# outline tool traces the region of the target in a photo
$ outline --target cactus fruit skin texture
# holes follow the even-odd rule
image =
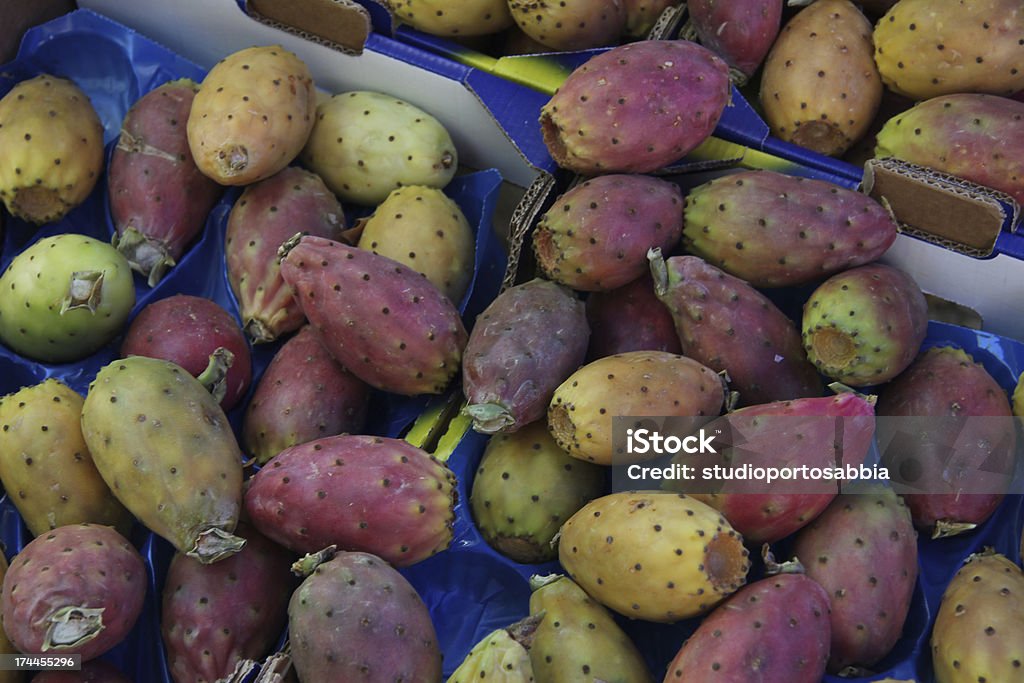
[[[187,137],[194,160],[203,173],[222,185],[247,185],[269,177],[284,168],[296,158],[308,139],[314,123],[316,96],[313,80],[305,63],[294,54],[277,45],[249,47],[230,54],[215,65],[204,79],[194,99],[187,123]]]
[[[651,274],[647,272],[639,278],[618,288],[604,292],[593,292],[586,299],[585,310],[591,334],[586,358],[591,361],[603,357],[625,352],[642,350],[661,351],[677,354],[682,352],[671,314],[655,295]]]
[[[769,52],[780,30],[783,0],[747,0],[727,2],[717,2],[713,0],[689,0],[687,4],[690,19],[696,30],[700,43],[720,56],[731,66],[747,77],[752,76]]]
[[[315,126],[301,155],[304,165],[321,176],[329,188],[343,201],[372,206],[382,203],[395,188],[408,185],[419,185],[443,189],[454,176],[458,166],[458,152],[448,130],[435,116],[405,101],[386,94],[372,91],[351,91],[335,95],[318,106]]]
[[[634,643],[616,622],[608,610],[585,593],[581,587],[565,576],[560,576],[537,587],[530,597],[530,614],[544,617],[536,629],[530,654],[537,680],[552,683],[565,683],[601,680],[610,683],[650,683],[652,678],[641,654]]]
[[[245,542],[232,535],[242,505],[242,455],[223,410],[205,387],[185,370],[172,362],[134,355],[103,366],[90,386],[82,408],[82,432],[98,470],[121,502],[149,529],[171,543],[177,550],[208,564],[237,552]]]
[[[14,655],[19,654],[19,650],[13,645],[3,629],[2,625],[0,625],[0,654],[7,655]],[[26,679],[25,673],[20,671],[4,671],[0,673],[0,683],[23,683]],[[0,584],[2,584],[3,578],[8,570],[8,563],[3,553],[0,553]],[[110,683],[121,683],[113,679]],[[39,676],[35,676],[34,679],[39,679]]]
[[[245,509],[254,526],[270,539],[296,552],[315,552],[331,544],[347,550],[370,552],[399,567],[410,566],[447,548],[452,539],[455,476],[448,468],[420,449],[400,439],[355,435],[336,435],[294,446],[280,453],[251,478],[245,497]]]
[[[756,287],[778,287],[804,284],[845,269],[870,263],[886,252],[896,239],[898,225],[888,210],[867,195],[840,187],[828,182],[791,176],[770,171],[746,171],[713,180],[692,190],[686,197],[684,212],[684,244],[689,252]]]
[[[311,235],[305,235],[282,246],[281,275],[292,289],[306,317],[318,332],[329,353],[359,378],[374,388],[402,395],[441,394],[459,369],[468,336],[457,309],[447,297],[419,273],[389,258],[361,249]]]
[[[901,270],[882,264],[868,264],[838,273],[817,287],[804,305],[802,324],[803,341],[808,357],[823,374],[852,386],[864,386],[886,382],[901,373],[916,357],[927,333],[928,313],[926,299],[912,277]]]
[[[94,464],[82,434],[81,421],[83,397],[56,379],[51,378],[0,398],[0,480],[31,533],[36,536],[58,527],[76,523],[93,523],[115,527],[121,534],[128,534],[132,525],[132,517],[113,495]]]
[[[822,395],[822,388],[818,373],[806,358],[796,326],[766,297],[742,280],[727,274],[696,256],[677,256],[664,260],[659,253],[649,255],[656,294],[672,314],[684,354],[706,365],[717,372],[728,372],[731,388],[739,392],[739,400],[744,405]]]
[[[705,618],[669,665],[664,683],[670,683],[694,680],[736,683],[751,681],[798,683],[818,683],[824,677],[829,650],[829,596],[817,583],[802,574],[782,574],[767,577],[741,589]]]
[[[562,194],[541,218],[533,232],[533,246],[540,269],[550,279],[580,291],[605,291],[624,285],[645,274],[648,269],[646,254],[650,248],[658,247],[667,252],[676,246],[682,233],[681,190],[674,183],[646,175],[612,174],[589,179]]]
[[[1021,651],[1024,646],[1024,606],[1021,597],[1024,593],[1024,576],[1018,566],[1003,555],[982,553],[971,556],[952,579],[943,594],[931,636],[932,661],[936,683],[975,683],[979,681],[1011,681],[1019,679]]]
[[[221,187],[201,172],[193,159],[186,132],[187,121],[198,86],[191,80],[181,79],[163,84],[136,101],[129,110],[122,124],[120,136],[111,156],[108,172],[108,190],[110,209],[116,232],[116,247],[125,255],[132,267],[146,278],[150,286],[156,285],[168,269],[178,262],[191,242],[202,232],[208,215],[220,196]]]
[[[623,37],[628,40],[640,40],[645,38],[650,32],[666,9],[682,4],[682,0],[622,0],[626,15],[625,28],[623,32]]]
[[[481,679],[491,683],[534,683],[535,679],[533,667],[528,649],[532,643],[537,626],[544,617],[528,617],[508,627],[495,630],[476,643],[456,670],[451,675],[445,683],[478,683]]]
[[[881,392],[877,407],[877,416],[909,418],[896,424],[884,420],[879,422],[879,444],[883,449],[883,465],[888,454],[885,444],[890,442],[889,429],[911,430],[911,434],[894,448],[897,461],[910,463],[921,476],[907,482],[920,493],[908,493],[903,497],[918,527],[947,535],[972,528],[988,519],[1002,499],[1014,470],[1016,438],[1010,405],[1006,394],[993,377],[964,351],[951,347],[934,347],[922,354]]]
[[[827,155],[839,156],[866,134],[880,106],[883,89],[882,80],[875,65],[871,24],[850,0],[820,0],[801,11],[784,27],[765,61],[760,94],[766,120],[777,137]]]
[[[421,273],[456,305],[460,303],[471,281],[474,269],[475,235],[460,207],[439,189],[422,186],[408,186],[394,189],[372,214],[358,224],[362,230],[357,246],[398,261]]]
[[[1015,0],[976,0],[972,2],[921,0],[901,0],[880,19],[874,30],[875,59],[886,86],[897,93],[918,101],[953,93],[989,93],[997,95],[1010,95],[1024,88],[1024,7]]]
[[[569,576],[594,599],[624,616],[656,622],[670,623],[705,613],[744,584],[750,563],[742,538],[716,510],[684,494],[652,492],[618,492],[591,501],[565,523],[559,542],[559,559]]]
[[[104,162],[104,144],[102,124],[88,97],[72,81],[46,74],[16,84],[0,101],[0,146],[4,151],[0,169],[0,197],[11,214],[32,223],[40,224],[58,221],[87,198],[99,179]]]
[[[87,524],[73,524],[57,528],[34,539],[14,558],[4,578],[2,594],[4,631],[22,653],[56,655],[79,654],[84,662],[97,657],[119,644],[127,635],[141,614],[147,587],[147,573],[143,559],[129,541],[110,527]]]
[[[793,553],[804,565],[808,576],[826,589],[831,598],[831,643],[829,666],[830,672],[840,672],[849,667],[870,668],[885,657],[900,639],[913,595],[918,573],[917,537],[909,511],[901,499],[888,487],[869,492],[841,495],[820,516],[799,532],[794,542]]]
[[[633,43],[613,48],[592,58],[572,72],[554,95],[542,108],[540,118],[543,139],[552,157],[561,167],[583,175],[614,173],[649,173],[681,159],[711,135],[731,97],[731,87],[726,63],[710,51],[694,43],[680,40],[657,40]]]
[[[476,472],[471,491],[470,504],[474,520],[487,543],[504,555],[520,563],[537,563],[556,559],[557,551],[551,542],[562,524],[585,504],[605,492],[605,471],[595,464],[579,462],[568,455],[557,445],[548,432],[546,420],[541,419],[511,434],[496,434],[490,438]]]
[[[385,3],[403,21],[423,32],[441,36],[460,37],[485,35],[499,32],[513,25],[513,21],[507,0],[467,0],[457,3],[451,3],[446,0],[389,0]]]
[[[135,289],[131,269],[126,259],[109,244],[84,235],[66,233],[40,239],[16,256],[0,278],[0,340],[21,355],[47,363],[61,363],[79,360],[90,355],[112,340],[122,329],[135,303]]]
[[[1020,203],[1024,202],[1024,103],[998,96],[979,94],[953,94],[924,101],[888,120],[877,135],[876,158],[893,157],[938,170],[1009,194]]]
[[[584,304],[568,288],[539,278],[506,289],[480,314],[470,336],[463,359],[463,390],[468,404],[466,411],[473,419],[473,429],[482,433],[512,432],[545,416],[550,399],[558,385],[584,362],[589,336],[589,326],[586,320]]]
[[[380,558],[364,553],[344,552],[317,567],[292,594],[288,610],[292,662],[302,683],[329,683],[362,679],[376,681],[402,681],[406,683],[441,683],[441,653],[430,615],[421,598],[405,578]]]
[[[624,0],[563,0],[556,2],[549,0],[508,0],[508,5],[514,20],[521,30],[536,41],[554,50],[560,51],[581,50],[616,45],[625,29],[627,17]]]
[[[366,423],[371,389],[335,360],[323,345],[314,329],[307,325],[286,341],[274,355],[259,381],[246,409],[242,430],[242,442],[246,453],[262,465],[286,448],[319,438],[345,433],[361,433]]]
[[[548,408],[548,423],[550,431],[558,445],[574,458],[605,465],[633,462],[630,456],[617,452],[613,431],[613,417],[618,416],[676,416],[681,419],[672,421],[680,432],[694,430],[722,412],[725,400],[724,380],[712,370],[689,357],[657,351],[635,351],[602,358],[585,365],[571,375],[556,389]]]
[[[277,253],[280,246],[300,229],[305,233],[333,240],[339,239],[346,226],[342,205],[316,174],[297,167],[288,167],[267,179],[246,187],[230,211],[225,238],[226,264],[229,282],[238,302],[243,326],[247,336],[255,343],[271,342],[283,335],[296,330],[305,322],[304,313],[281,276]]]

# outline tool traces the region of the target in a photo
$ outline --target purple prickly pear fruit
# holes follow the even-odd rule
[[[559,560],[571,578],[595,600],[627,617],[657,622],[670,623],[705,613],[744,584],[751,563],[741,536],[718,511],[695,499],[682,494],[646,491],[615,493],[590,501],[563,525],[559,542]]]
[[[729,598],[704,619],[693,634],[689,637],[668,667],[664,683],[694,680],[722,683],[745,683],[755,680],[765,683],[818,683],[824,677],[829,651],[829,595],[815,581],[802,574],[780,574],[765,578],[744,588]]]
[[[307,325],[281,346],[267,367],[249,402],[243,422],[242,442],[247,454],[263,464],[286,448],[319,438],[345,433],[361,433],[366,422],[371,389],[340,364],[327,352],[314,329]]]
[[[1015,463],[1016,437],[1014,422],[1007,394],[983,366],[962,350],[947,346],[932,348],[924,352],[898,377],[885,387],[878,401],[877,414],[888,419],[879,420],[879,444],[885,463],[910,487],[904,499],[913,516],[915,525],[940,537],[970,530],[990,517],[1008,489]]]
[[[831,597],[831,644],[828,667],[834,674],[851,668],[870,668],[889,653],[901,636],[912,598],[918,573],[917,536],[908,510],[900,497],[889,488],[880,488],[869,492],[841,495],[816,519],[797,534],[792,552],[804,565],[808,576],[822,586]]]
[[[1004,97],[979,94],[956,94],[934,98],[920,103],[888,120],[877,135],[876,158],[893,157],[957,176],[972,182],[1007,193],[1024,205],[1024,103]]]
[[[247,540],[245,547],[238,553],[213,565],[205,565],[180,553],[175,554],[169,567],[162,595],[161,627],[169,672],[176,683],[223,680],[243,661],[260,661],[268,654],[287,625],[287,605],[294,579],[290,572],[293,555],[246,525],[239,524],[238,534]]]
[[[53,669],[42,671],[32,678],[32,683],[136,683],[112,664],[104,660],[97,659],[83,663],[80,670],[61,670]]]
[[[3,580],[2,601],[4,631],[22,653],[56,655],[79,654],[84,662],[97,657],[120,643],[132,628],[141,613],[146,592],[147,576],[145,565],[137,550],[120,534],[110,527],[86,524],[73,524],[57,528],[35,538],[14,558]]]
[[[676,247],[682,232],[681,191],[676,184],[652,176],[613,174],[589,179],[569,190],[556,199],[551,209],[541,217],[533,233],[533,246],[539,267],[546,277],[577,290],[588,291],[606,291],[629,283],[648,272],[646,253],[655,246],[667,252]]]
[[[750,0],[726,2],[716,2],[712,0],[688,0],[687,5],[690,18],[700,43],[720,56],[746,79],[754,74],[770,50],[780,31],[783,0]]]
[[[0,622],[0,654],[5,655],[15,655],[20,654],[19,650],[12,644]],[[11,671],[0,672],[0,683],[23,683],[26,677],[23,671]],[[3,553],[0,553],[0,584],[2,584],[3,578],[8,569],[8,563]]]
[[[441,652],[428,609],[411,584],[385,561],[371,554],[356,552],[342,552],[315,568],[291,596],[288,611],[292,662],[302,683],[330,683],[361,680],[371,683],[440,683],[442,679]]]
[[[540,278],[506,289],[480,314],[470,336],[463,359],[463,389],[468,404],[465,411],[473,420],[473,428],[482,433],[512,432],[543,417],[554,391],[563,380],[583,363],[589,337],[584,305],[568,288]]]
[[[677,161],[701,144],[711,135],[731,97],[728,66],[712,52],[694,43],[680,40],[639,41],[617,47],[595,56],[573,71],[541,111],[540,120],[544,141],[553,159],[563,168],[585,175],[651,172]]]
[[[387,0],[385,3],[401,20],[426,33],[455,38],[473,36],[484,36],[500,32],[514,23],[506,0],[470,0],[452,4],[446,0]]]
[[[221,194],[220,186],[201,172],[193,160],[186,133],[186,124],[198,86],[191,80],[181,79],[166,83],[147,93],[130,108],[123,122],[119,139],[111,157],[108,172],[108,189],[111,215],[116,229],[115,244],[134,269],[147,278],[149,286],[155,286],[169,268],[176,264],[192,241],[202,232],[207,216]]]
[[[121,346],[121,356],[137,355],[167,360],[177,364],[202,381],[225,411],[231,410],[246,394],[251,383],[252,373],[249,345],[239,324],[229,312],[212,300],[197,296],[178,294],[148,304],[138,314],[129,327]],[[215,359],[214,354],[219,349],[227,350],[228,354],[220,353]]]
[[[312,235],[297,235],[282,246],[281,275],[292,289],[304,313],[333,357],[368,385],[384,391],[405,395],[442,393],[458,371],[468,336],[455,305],[421,274],[387,257]]]
[[[689,252],[756,287],[780,287],[807,283],[849,268],[869,263],[880,257],[896,240],[898,225],[888,210],[865,194],[845,189],[824,181],[796,177],[769,171],[746,171],[716,179],[691,191],[686,198],[684,213],[684,244]]]
[[[728,274],[695,256],[677,256],[664,260],[660,253],[653,252],[649,255],[656,294],[673,316],[683,353],[718,372],[727,372],[731,387],[738,392],[740,404],[749,405],[821,395],[822,387],[818,374],[805,355],[799,334],[793,322],[767,298],[744,281]]]
[[[514,20],[522,31],[538,42],[558,51],[580,50],[617,45],[626,25],[626,12],[623,0],[563,0],[559,2],[539,2],[528,0],[508,0],[508,6]]]
[[[245,497],[245,510],[257,529],[274,541],[296,552],[313,552],[332,544],[347,550],[371,552],[400,567],[414,564],[447,548],[452,539],[455,474],[429,454],[403,440],[372,436],[336,435],[293,446],[277,455],[251,478]]]
[[[867,133],[879,109],[883,92],[882,80],[875,65],[871,23],[850,0],[819,0],[798,13],[781,31],[765,61],[759,97],[768,123],[777,137],[827,155],[839,156]]]
[[[590,293],[586,301],[586,313],[591,332],[587,355],[587,361],[630,351],[649,350],[680,354],[681,348],[672,317],[665,306],[655,296],[652,278],[648,272],[635,280],[611,291]]]
[[[226,263],[228,278],[239,305],[241,319],[246,335],[255,343],[272,342],[284,334],[297,330],[305,321],[304,314],[281,276],[277,252],[281,245],[295,234],[299,226],[306,233],[329,239],[339,239],[346,225],[342,206],[318,175],[292,165],[269,178],[247,187],[233,206],[228,219],[225,241]]]
[[[626,22],[623,37],[628,40],[641,40],[646,38],[657,23],[659,18],[668,8],[682,5],[682,0],[622,0],[626,14]]]
[[[911,276],[891,266],[874,263],[850,269],[832,276],[816,288],[804,305],[802,323],[803,342],[808,358],[822,374],[852,386],[866,386],[886,382],[901,373],[916,357],[927,332],[928,312],[925,296]]]

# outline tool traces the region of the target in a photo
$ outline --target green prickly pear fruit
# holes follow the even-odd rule
[[[21,389],[0,399],[0,480],[32,534],[36,536],[60,526],[87,522],[115,527],[121,534],[128,534],[133,518],[114,496],[96,468],[82,434],[81,417],[83,397],[56,379],[50,378],[39,384]]]
[[[557,551],[552,542],[562,523],[589,501],[603,494],[605,489],[605,470],[595,464],[579,462],[563,451],[549,434],[546,420],[541,419],[510,434],[497,434],[492,436],[486,447],[472,486],[470,501],[473,516],[485,540],[499,552],[520,563],[536,563],[556,559]]]
[[[196,377],[172,362],[137,355],[114,361],[100,369],[90,386],[82,408],[82,431],[100,473],[121,502],[150,530],[169,541],[177,550],[204,563],[212,563],[238,552],[245,541],[233,535],[242,503],[242,456],[231,426],[217,401]]]
[[[555,51],[580,50],[617,45],[626,25],[626,10],[622,0],[561,0],[557,2],[539,2],[528,0],[507,0],[514,22],[530,37]]]
[[[535,589],[530,599],[530,615],[544,616],[535,633],[530,655],[537,680],[544,683],[588,683],[599,680],[608,683],[648,683],[653,680],[643,658],[636,645],[614,620],[612,614],[569,578],[555,575],[548,577],[535,577],[531,582]]]
[[[11,214],[36,224],[55,222],[87,198],[98,180],[104,163],[104,144],[102,124],[88,97],[70,80],[44,74],[17,84],[0,101],[0,149],[4,150],[0,164],[0,197]]]
[[[135,303],[135,291],[131,268],[127,260],[111,244],[83,235],[66,233],[41,239],[16,256],[0,278],[0,340],[21,355],[44,362],[57,363],[79,360],[97,351],[121,331]]]
[[[455,3],[445,0],[387,0],[386,5],[403,21],[423,32],[441,36],[454,37],[481,36],[500,32],[513,24],[507,0],[465,0]]]
[[[1012,413],[1017,417],[1024,417],[1024,372],[1019,377],[1012,396]]]
[[[492,683],[533,683],[535,679],[533,667],[529,653],[535,634],[536,629],[544,617],[536,616],[526,618],[506,628],[495,630],[474,646],[460,665],[448,679],[446,683],[477,683],[482,680]]]

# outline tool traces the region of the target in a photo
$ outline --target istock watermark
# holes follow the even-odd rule
[[[657,431],[644,428],[628,428],[626,432],[626,454],[631,456],[640,455],[676,455],[680,453],[692,454],[717,454],[713,444],[716,435],[706,433],[704,429],[700,429],[698,433],[680,437],[675,434],[664,435]]]

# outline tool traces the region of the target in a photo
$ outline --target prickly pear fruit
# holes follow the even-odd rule
[[[0,169],[0,197],[10,213],[29,222],[39,224],[57,221],[87,198],[98,180],[104,163],[104,144],[102,124],[88,97],[72,81],[46,74],[18,83],[0,101],[0,146],[4,151]]]
[[[829,596],[815,581],[805,575],[785,573],[765,578],[745,587],[730,597],[701,622],[697,629],[686,641],[668,668],[664,683],[693,680],[739,683],[755,680],[794,683],[818,683],[824,677],[829,651]]]
[[[694,43],[679,40],[637,41],[596,55],[573,71],[542,109],[540,117],[543,139],[553,159],[563,168],[585,175],[609,173],[647,173],[668,165],[682,158],[711,135],[731,97],[727,64],[708,50]]]
[[[182,367],[206,385],[225,411],[230,411],[246,394],[252,379],[251,358],[248,343],[238,323],[230,313],[211,299],[192,295],[178,294],[149,303],[136,316],[127,330],[121,348],[121,356],[138,355],[171,361]],[[224,349],[229,353],[213,358],[217,349]]]
[[[146,278],[150,286],[155,286],[169,268],[176,264],[192,241],[202,232],[208,215],[221,194],[220,186],[201,172],[193,159],[186,133],[187,121],[198,86],[188,78],[166,83],[149,92],[133,104],[123,121],[119,138],[111,156],[108,174],[108,193],[117,249],[125,255],[132,267]]]
[[[240,524],[238,531],[247,543],[240,552],[213,565],[205,565],[180,553],[175,554],[169,566],[162,596],[161,628],[169,672],[176,683],[222,680],[233,672],[238,664],[245,660],[261,661],[270,651],[287,624],[287,605],[293,578],[291,574],[292,555],[251,528]]]
[[[520,563],[537,563],[556,559],[557,551],[551,543],[562,524],[586,503],[604,493],[606,484],[604,470],[596,465],[578,462],[563,451],[548,433],[547,422],[543,419],[524,427],[512,434],[497,434],[492,436],[485,449],[471,488],[470,504],[474,520],[487,543],[504,555]]]
[[[534,577],[531,583],[536,588],[530,598],[530,614],[536,616],[544,615],[535,633],[530,655],[537,680],[552,683],[599,680],[608,683],[649,683],[652,678],[641,654],[634,643],[615,621],[611,613],[585,593],[581,587],[565,576]]]
[[[880,106],[883,89],[881,78],[875,65],[871,24],[850,0],[819,0],[802,10],[783,28],[766,59],[761,84],[760,99],[767,122],[777,137],[827,155],[839,156],[866,134]]]
[[[681,190],[674,183],[651,176],[623,174],[613,174],[589,179],[569,190],[556,199],[551,209],[541,217],[533,233],[533,245],[539,268],[548,278],[578,290],[601,291],[613,289],[633,281],[648,271],[646,253],[655,246],[669,252],[676,246],[682,233]]]
[[[727,274],[695,256],[676,256],[665,260],[658,251],[649,255],[656,294],[672,314],[684,354],[719,372],[725,371],[742,404],[749,405],[821,395],[821,383],[817,373],[807,359],[795,324],[766,297],[742,280]]]
[[[362,679],[368,681],[402,681],[406,683],[438,683],[442,680],[441,653],[430,615],[421,598],[405,578],[380,558],[366,553],[342,552],[317,567],[291,596],[288,610],[292,662],[302,683],[328,683]]]
[[[978,681],[1010,681],[1019,678],[1021,652],[1024,647],[1024,575],[1019,567],[1006,557],[991,551],[970,556],[953,578],[943,594],[931,636],[932,661],[936,683],[974,683]]]
[[[242,457],[232,429],[222,409],[205,387],[183,368],[169,361],[137,356],[114,361],[100,369],[89,388],[82,409],[82,432],[99,471],[120,501],[149,529],[170,542],[177,550],[206,563],[216,562],[240,550],[245,541],[233,535],[241,507],[242,487]]]
[[[688,434],[722,412],[725,399],[724,380],[712,370],[689,357],[659,351],[635,351],[602,358],[585,365],[571,375],[556,389],[548,408],[548,423],[550,431],[558,445],[573,457],[605,465],[631,463],[631,457],[623,453],[613,431],[613,416],[677,416],[684,419]]]
[[[1024,8],[1014,0],[982,0],[968,3],[921,0],[900,0],[880,19],[874,30],[875,60],[885,84],[896,93],[918,100],[954,93],[989,93],[997,95],[1010,95],[1024,88]]]
[[[690,20],[700,43],[720,56],[745,79],[753,75],[767,55],[780,31],[783,2],[779,0],[767,0],[720,2],[713,0],[689,0],[687,4]]]
[[[655,295],[652,277],[648,272],[635,280],[613,290],[591,293],[586,300],[586,313],[591,332],[587,355],[587,361],[620,353],[643,350],[660,351],[678,354],[682,352],[671,314]]]
[[[147,574],[143,559],[129,541],[111,527],[87,524],[73,524],[57,528],[35,538],[14,558],[4,578],[2,596],[4,631],[22,653],[58,655],[79,654],[83,662],[97,657],[120,643],[135,624],[142,610],[147,587]]]
[[[316,92],[308,67],[298,56],[278,45],[250,47],[234,52],[217,63],[206,75],[194,99],[187,123],[187,137],[194,160],[202,172],[222,185],[247,185],[269,177],[286,167],[301,151],[312,130],[316,105]]]
[[[514,20],[523,32],[540,43],[558,51],[581,50],[616,45],[625,28],[626,16],[624,4],[621,0],[565,0],[561,2],[532,2],[528,0],[508,0],[508,5]]]
[[[481,680],[485,680],[489,683],[533,683],[535,679],[533,668],[528,650],[532,645],[536,629],[544,617],[528,617],[506,628],[499,629],[489,634],[472,648],[463,661],[445,683],[476,683]]]
[[[911,276],[902,271],[887,265],[874,263],[850,269],[834,275],[816,288],[804,305],[802,323],[803,342],[809,359],[824,374],[851,386],[864,386],[886,382],[901,373],[916,357],[927,332],[928,312],[924,295]]]
[[[342,206],[318,176],[298,167],[288,167],[269,178],[246,188],[231,209],[226,228],[225,247],[228,278],[239,305],[241,319],[246,335],[256,343],[270,342],[287,333],[297,330],[305,321],[301,308],[282,278],[277,254],[279,247],[300,229],[305,233],[333,240],[340,239],[346,224]]]
[[[109,244],[84,235],[67,233],[40,239],[14,258],[0,277],[0,340],[21,355],[47,363],[62,363],[82,359],[99,350],[121,331],[135,303],[135,291],[131,269],[126,259]]]
[[[306,317],[320,335],[322,342],[334,358],[366,383],[380,390],[405,395],[442,393],[459,369],[468,335],[452,301],[419,273],[387,257],[312,235],[297,236],[281,246],[281,276],[293,290]]]
[[[682,4],[682,0],[622,0],[626,15],[626,19],[623,37],[628,40],[641,40],[646,38],[657,23],[662,14],[669,8],[678,6]]]
[[[5,490],[32,534],[36,536],[60,526],[85,522],[112,526],[125,535],[131,530],[132,517],[113,495],[95,467],[82,434],[81,423],[82,397],[57,379],[51,378],[39,384],[21,389],[0,399],[0,474]]]
[[[286,448],[319,438],[345,433],[360,433],[366,424],[371,389],[329,355],[312,326],[304,326],[276,352],[261,378],[248,405],[243,422],[242,442],[247,454],[263,464]]]
[[[463,362],[463,389],[468,405],[465,412],[473,418],[473,429],[484,433],[511,432],[542,418],[557,386],[583,363],[589,337],[584,305],[570,290],[550,281],[536,279],[505,290],[480,314],[467,344]]]
[[[688,251],[756,287],[777,287],[804,284],[849,268],[869,263],[880,257],[896,240],[898,225],[888,210],[868,196],[824,181],[796,177],[770,171],[746,171],[712,180],[687,194],[684,212],[684,242]]]
[[[1015,467],[1016,439],[1014,422],[1006,393],[983,366],[962,350],[947,346],[931,348],[919,356],[903,373],[884,388],[877,405],[877,416],[902,419],[879,420],[879,444],[883,460],[907,487],[904,499],[913,516],[915,525],[941,536],[967,531],[990,517],[1006,492]]]
[[[1017,417],[1024,417],[1024,372],[1018,378],[1017,383],[1012,395],[1012,412]]]
[[[563,525],[559,542],[559,560],[571,578],[595,600],[627,617],[658,622],[674,622],[702,614],[743,585],[751,563],[742,538],[716,510],[684,494],[652,492],[618,492],[596,499],[583,507]]]
[[[97,659],[82,663],[81,670],[63,670],[53,669],[42,671],[32,678],[32,683],[135,683],[112,664],[104,660]]]
[[[251,478],[245,497],[246,510],[256,528],[273,540],[296,552],[314,552],[331,544],[343,549],[371,552],[400,567],[414,564],[447,548],[452,539],[455,474],[424,451],[401,439],[354,435],[336,435],[291,447],[280,453]]]
[[[460,303],[472,278],[474,267],[475,235],[460,207],[439,189],[421,186],[395,188],[378,207],[373,214],[359,223],[362,230],[357,246],[393,259],[421,273],[456,305]]]
[[[454,4],[443,0],[388,0],[386,3],[399,18],[413,27],[426,33],[443,36],[457,37],[487,35],[500,32],[514,23],[506,0],[470,0]]]
[[[19,650],[11,643],[0,623],[0,654],[5,655],[15,655],[19,654]],[[23,671],[0,671],[0,683],[22,683],[26,677]],[[0,582],[1,584],[8,569],[8,563],[3,553],[0,553]],[[39,679],[40,675],[33,678]]]
[[[331,190],[343,200],[365,205],[376,205],[384,201],[392,190],[405,185],[419,185],[443,189],[450,181],[458,168],[458,154],[447,128],[431,114],[405,101],[383,93],[371,91],[351,91],[335,95],[318,106],[315,127],[301,155],[304,165],[320,175]]]
[[[1024,103],[1004,97],[978,94],[955,94],[931,99],[920,103],[888,120],[878,134],[875,156],[879,158],[893,157],[957,176],[972,182],[1007,193],[1024,205],[1024,151],[1020,147],[1024,142]]]

